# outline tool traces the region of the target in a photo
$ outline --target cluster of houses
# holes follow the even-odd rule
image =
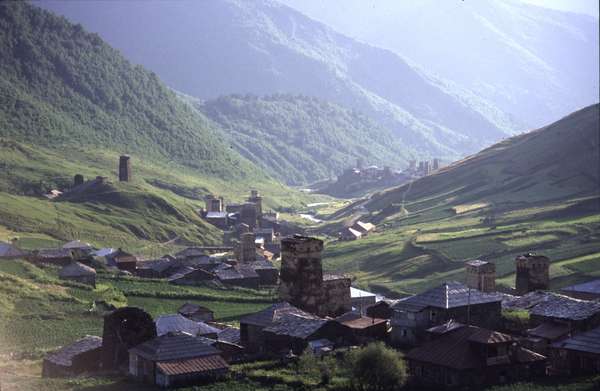
[[[495,266],[492,262],[477,260],[465,264],[466,283],[447,282],[421,293],[398,300],[389,300],[351,286],[350,276],[323,273],[322,261],[323,242],[317,238],[295,235],[280,239],[281,269],[272,268],[269,283],[278,286],[278,301],[263,310],[241,316],[238,328],[216,322],[210,309],[197,303],[186,303],[174,314],[163,315],[153,319],[141,309],[128,307],[117,309],[105,315],[103,337],[88,336],[47,356],[44,362],[44,376],[62,376],[97,370],[120,370],[139,380],[165,387],[196,384],[219,378],[229,371],[229,364],[269,357],[292,358],[309,349],[319,356],[374,341],[382,341],[404,350],[411,382],[428,387],[458,387],[505,383],[549,375],[575,375],[600,372],[600,279],[565,288],[559,293],[548,291],[550,260],[546,257],[530,253],[516,257],[516,289],[510,293],[496,291]],[[270,262],[261,256],[253,232],[243,232],[235,260],[219,260],[195,248],[186,249],[169,260],[155,261],[148,265],[138,262],[133,272],[129,268],[129,255],[122,251],[90,250],[113,258],[112,265],[126,272],[168,279],[174,283],[193,283],[195,277],[185,282],[186,274],[195,273],[203,277],[222,274],[221,280],[236,279],[247,270],[259,271],[252,265]],[[91,283],[90,266],[69,262],[61,272],[61,279],[79,275],[83,283]],[[194,271],[161,275],[171,262]],[[19,257],[16,247],[7,244],[0,246],[0,255]],[[64,245],[73,253],[91,251],[78,241]],[[522,323],[509,319],[512,313],[526,316]],[[220,273],[222,265],[229,265],[228,273]]]

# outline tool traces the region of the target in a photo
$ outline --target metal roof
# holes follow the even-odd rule
[[[350,292],[351,298],[373,297],[377,296],[376,295],[376,294],[356,288],[352,287],[350,287]]]
[[[76,356],[82,353],[101,348],[102,344],[102,338],[97,336],[86,336],[71,344],[47,355],[45,359],[57,365],[66,366],[72,366],[72,359]]]
[[[217,355],[210,355],[212,356],[207,356],[189,359],[164,362],[157,363],[157,369],[167,375],[181,375],[216,371],[227,370],[229,366],[221,356]]]
[[[498,302],[502,302],[502,295],[497,293],[485,293],[475,289],[471,289],[464,285],[458,282],[448,282],[422,293],[398,301],[393,307],[394,309],[412,311],[420,311],[425,308],[432,307],[446,309],[465,306],[469,304],[473,305],[487,303]]]
[[[562,289],[563,291],[572,292],[580,292],[587,293],[600,294],[600,278],[595,280],[589,281],[584,283],[573,285]]]
[[[138,355],[148,360],[155,361],[161,361],[176,360],[206,356],[218,354],[220,353],[216,348],[204,343],[199,339],[188,334],[182,333],[169,333],[145,342],[129,350],[129,351]]]
[[[600,327],[599,327],[592,330],[578,334],[572,337],[552,344],[552,347],[597,354],[600,355]]]

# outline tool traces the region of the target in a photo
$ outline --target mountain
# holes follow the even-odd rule
[[[202,102],[197,102],[193,105],[209,118],[220,125],[229,137],[232,145],[245,157],[279,180],[294,185],[304,184],[333,177],[355,164],[357,158],[361,158],[365,163],[401,167],[407,157],[406,148],[394,137],[392,133],[360,113],[343,108],[337,105],[310,97],[279,94],[264,97],[233,95]]]
[[[234,93],[263,95],[277,93],[287,93],[314,96],[362,112],[395,133],[401,142],[415,153],[452,158],[477,150],[495,140],[499,140],[515,128],[515,124],[492,105],[470,92],[433,77],[414,67],[392,52],[361,43],[342,35],[290,8],[274,1],[210,0],[206,1],[150,2],[42,2],[38,4],[84,25],[99,34],[135,62],[142,64],[155,72],[174,89],[201,99],[209,99]]]
[[[331,241],[326,245],[325,264],[330,271],[351,273],[358,276],[357,283],[391,295],[413,293],[446,281],[465,279],[464,260],[481,259],[495,263],[498,287],[508,292],[515,283],[515,256],[529,252],[536,252],[550,257],[550,288],[555,289],[600,277],[598,244],[600,227],[600,106],[596,104],[580,110],[546,127],[502,141],[476,154],[411,183],[387,190],[355,203],[330,216],[327,228],[331,233],[337,232],[343,223],[347,224],[359,218],[376,224],[378,232],[353,242]]]
[[[341,32],[364,42],[388,49],[405,57],[423,69],[472,91],[493,104],[526,128],[541,127],[585,106],[596,102],[599,95],[599,41],[598,2],[590,1],[585,5],[569,1],[555,6],[590,9],[595,8],[596,17],[534,6],[517,0],[483,0],[469,1],[451,0],[447,1],[427,0],[417,2],[388,0],[376,1],[351,0],[343,2],[344,13],[339,11],[340,3],[335,1],[305,0],[281,0],[285,3],[331,26]],[[559,2],[534,1],[549,6]]]
[[[373,197],[364,206],[369,210],[382,212],[394,204],[398,205],[402,202],[412,202],[428,204],[444,202],[450,205],[465,203],[484,202],[499,208],[510,208],[516,205],[524,204],[533,205],[585,197],[598,196],[600,180],[600,150],[599,105],[595,104],[578,111],[552,124],[540,129],[507,139],[476,154],[444,168],[438,172],[409,184],[383,192]]]
[[[0,141],[0,234],[43,239],[44,245],[54,247],[57,240],[64,241],[78,238],[102,245],[141,249],[161,243],[219,243],[222,239],[220,231],[200,219],[196,212],[203,204],[203,196],[210,192],[227,196],[228,201],[241,201],[252,186],[261,191],[269,208],[301,204],[307,197],[275,181],[225,143],[223,129],[182,101],[152,73],[130,63],[116,50],[107,45],[98,35],[86,32],[82,27],[25,2],[0,2]],[[101,186],[85,186],[89,191],[68,194],[52,202],[42,196],[51,189],[72,191],[74,174],[81,174],[93,183],[97,176],[105,177]],[[132,182],[119,182],[116,176],[118,157],[123,152],[131,155],[133,178]]]

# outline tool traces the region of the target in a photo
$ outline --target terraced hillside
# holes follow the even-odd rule
[[[553,289],[600,275],[600,264],[599,121],[599,108],[597,104],[574,113],[547,127],[506,140],[420,180],[373,195],[368,199],[351,205],[332,216],[341,220],[359,215],[379,225],[380,232],[360,241],[330,243],[327,247],[328,268],[356,273],[361,283],[383,291],[391,290],[401,294],[416,291],[449,279],[463,280],[463,261],[478,258],[496,262],[500,284],[507,288],[514,285],[513,262],[516,255],[532,250],[551,257],[551,283]]]

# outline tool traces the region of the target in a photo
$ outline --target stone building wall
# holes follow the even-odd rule
[[[550,259],[544,256],[532,254],[527,254],[516,257],[516,288],[517,294],[522,295],[535,290],[547,290],[549,285],[549,269]]]
[[[351,282],[351,278],[342,277],[332,279],[326,279],[323,283],[323,291],[324,297],[318,315],[321,316],[338,316],[344,314],[352,309],[350,288]]]

